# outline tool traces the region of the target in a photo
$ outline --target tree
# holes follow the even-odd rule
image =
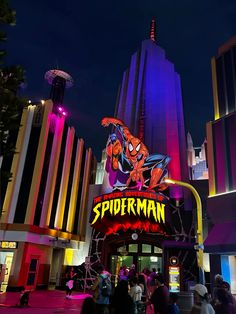
[[[26,105],[26,101],[18,97],[17,93],[20,86],[24,81],[24,71],[21,66],[17,65],[8,67],[4,66],[4,56],[6,55],[6,51],[1,49],[0,52],[0,100],[0,158],[1,180],[1,191],[8,181],[9,181],[11,176],[10,169],[3,169],[2,165],[2,161],[10,156],[15,153],[15,143],[11,141],[10,135],[13,130],[17,130],[20,126],[19,118],[22,111],[22,108]],[[0,44],[4,43],[7,39],[6,33],[2,29],[3,27],[15,25],[16,19],[16,15],[15,11],[10,8],[7,0],[0,0]]]

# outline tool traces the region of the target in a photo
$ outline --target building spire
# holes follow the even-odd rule
[[[150,30],[150,38],[154,43],[156,40],[156,23],[154,17],[152,17],[151,25]]]

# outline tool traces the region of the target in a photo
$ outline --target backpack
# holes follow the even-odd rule
[[[102,280],[100,289],[101,291],[101,295],[104,297],[108,297],[110,296],[112,292],[112,288],[110,279],[109,277],[105,277],[101,276]]]

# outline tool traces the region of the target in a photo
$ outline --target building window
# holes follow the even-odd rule
[[[152,246],[147,244],[142,244],[142,253],[151,253],[152,251]]]
[[[161,248],[154,246],[154,253],[157,254],[162,254],[163,252],[163,250]]]
[[[128,249],[129,253],[137,253],[138,251],[138,244],[129,244]]]

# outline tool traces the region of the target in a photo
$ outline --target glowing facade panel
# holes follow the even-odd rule
[[[144,141],[151,153],[157,152],[165,154],[171,157],[171,161],[168,166],[169,171],[171,176],[179,180],[184,180],[188,179],[187,168],[186,145],[184,125],[183,112],[180,77],[175,71],[174,66],[166,57],[163,49],[156,45],[156,43],[150,40],[146,40],[142,42],[141,49],[132,56],[130,67],[124,74],[117,105],[116,112],[116,116],[121,119],[127,124],[134,135],[138,136],[140,125],[140,115],[142,110],[144,114],[143,118],[144,130]],[[182,191],[178,188],[174,188],[172,196],[176,198],[182,197]]]
[[[50,216],[51,214],[52,204],[54,192],[56,180],[58,165],[60,153],[62,137],[63,132],[64,124],[65,121],[63,117],[61,118],[57,117],[57,116],[52,114],[51,117],[51,127],[55,127],[55,133],[53,141],[52,151],[50,160],[49,169],[47,177],[47,181],[44,198],[42,211],[40,219],[40,227],[45,227],[49,226]]]
[[[68,185],[70,171],[72,152],[73,144],[75,132],[74,128],[68,128],[67,138],[66,145],[62,175],[60,187],[59,197],[58,201],[56,214],[55,221],[55,227],[59,228],[60,230],[62,227],[65,209],[66,198]]]
[[[13,200],[14,195],[13,194],[18,171],[20,156],[20,154],[15,154],[13,158],[12,166],[11,167],[12,179],[8,184],[5,198],[3,204],[3,211],[1,219],[1,221],[7,223],[10,209],[11,203]],[[26,125],[27,118],[28,114],[28,110],[24,108],[23,113],[21,119],[21,123],[22,127],[19,130],[16,145],[16,151],[20,151],[24,141],[24,137]]]
[[[215,174],[215,170],[214,163],[215,165],[214,158],[213,142],[212,127],[212,122],[209,122],[207,125],[207,150],[208,162],[209,180],[209,195],[212,196],[216,194],[216,189]]]
[[[47,101],[43,104],[45,112],[44,110],[44,112],[38,147],[36,157],[33,173],[32,183],[31,184],[28,203],[25,219],[25,224],[33,224],[37,200],[39,189],[42,173],[44,159],[47,141],[48,139],[48,134],[50,122],[49,115],[50,115],[52,111],[53,104],[51,101]]]
[[[82,154],[84,147],[84,141],[80,138],[77,143],[77,149],[75,163],[73,177],[71,194],[69,208],[67,225],[66,229],[70,232],[74,231],[73,230],[75,216],[77,199],[78,195],[78,189],[80,176],[81,172]]]
[[[214,120],[219,119],[220,116],[219,111],[219,105],[217,91],[217,85],[216,68],[216,63],[215,58],[212,58],[211,62],[212,76],[213,95],[214,105]]]
[[[14,218],[15,214],[18,197],[20,188],[21,185],[23,172],[25,164],[25,160],[31,131],[34,112],[35,106],[34,106],[29,105],[24,111],[26,115],[26,120],[24,121],[25,116],[23,115],[22,117],[24,125],[22,128],[22,132],[19,132],[19,137],[18,135],[19,140],[18,144],[19,159],[17,157],[18,163],[17,167],[17,171],[15,174],[14,186],[12,192],[11,201],[9,211],[9,215],[7,221],[9,223],[13,223]]]
[[[86,206],[88,198],[88,194],[90,175],[91,166],[92,156],[92,151],[90,147],[86,152],[86,154],[84,170],[83,185],[81,193],[80,213],[79,219],[78,232],[81,235],[82,239],[85,238],[86,227],[87,215],[87,208]]]

